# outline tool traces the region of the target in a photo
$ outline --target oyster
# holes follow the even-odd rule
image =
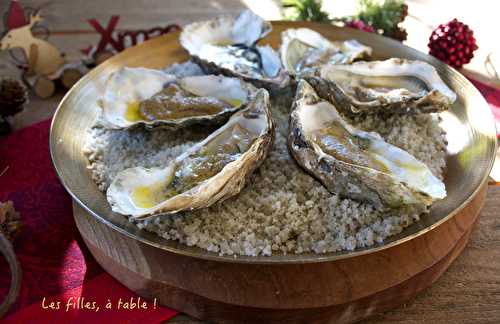
[[[153,168],[149,169],[141,167],[130,168],[118,173],[107,191],[107,197],[113,211],[139,219],[145,218],[162,214],[170,214],[190,210],[208,207],[218,201],[226,199],[239,193],[244,186],[250,175],[260,164],[265,158],[272,145],[274,138],[274,127],[269,108],[269,94],[265,89],[259,89],[254,100],[249,103],[247,107],[233,115],[226,124],[168,164],[165,168]]]
[[[330,41],[317,32],[307,28],[300,28],[298,29],[288,29],[281,33],[281,37],[282,41],[280,49],[280,53],[283,64],[289,73],[293,75],[320,65],[327,64],[347,64],[359,59],[367,58],[371,55],[372,49],[362,44],[355,40],[335,41]]]
[[[139,124],[143,124],[149,127],[161,126],[173,129],[201,123],[221,124],[228,119],[231,114],[240,109],[251,100],[257,90],[251,85],[234,78],[210,75],[179,78],[161,71],[143,68],[129,68],[125,67],[113,73],[106,82],[104,95],[100,102],[102,109],[102,123],[105,127],[115,129],[127,128]]]
[[[237,17],[221,16],[212,20],[193,23],[185,27],[180,36],[180,43],[189,53],[197,63],[210,73],[219,73],[230,76],[236,76],[254,84],[258,87],[262,87],[270,89],[279,89],[288,85],[289,77],[282,67],[278,54],[269,46],[256,46],[256,42],[268,34],[271,30],[271,25],[250,11],[246,10]]]
[[[350,65],[325,65],[304,77],[315,89],[322,98],[336,101],[338,107],[346,112],[371,114],[386,113],[392,114],[423,113],[437,112],[446,110],[456,101],[456,95],[442,80],[433,66],[423,61],[414,61],[396,58],[392,58],[384,61],[356,62]]]
[[[290,152],[298,163],[308,172],[319,180],[330,192],[354,199],[369,202],[379,209],[399,209],[423,211],[436,200],[444,198],[446,194],[444,183],[432,174],[428,167],[407,152],[386,142],[376,133],[363,131],[355,128],[344,119],[333,104],[319,97],[311,86],[304,80],[299,80],[296,97],[291,116],[288,143]]]

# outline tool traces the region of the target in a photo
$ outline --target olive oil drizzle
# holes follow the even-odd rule
[[[202,149],[191,155],[177,164],[172,179],[167,184],[160,182],[151,186],[139,186],[133,190],[131,197],[135,205],[141,208],[150,208],[166,200],[191,189],[221,172],[225,166],[241,157],[250,147],[258,135],[251,132],[237,123],[233,127],[220,135],[221,138],[215,138]]]
[[[311,133],[311,139],[320,146],[320,147],[324,152],[338,160],[348,163],[371,168],[383,172],[389,172],[388,168],[380,161],[370,153],[371,140],[360,136],[351,134],[344,126],[337,122],[331,122],[325,127],[317,130]]]

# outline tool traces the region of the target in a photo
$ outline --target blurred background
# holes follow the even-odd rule
[[[279,0],[117,0],[110,1],[89,0],[22,0],[21,5],[32,8],[40,8],[45,19],[44,24],[49,28],[51,35],[50,40],[68,55],[77,55],[79,49],[94,43],[99,39],[99,34],[88,24],[87,19],[96,18],[104,27],[111,15],[119,15],[120,19],[116,29],[143,29],[175,23],[182,26],[190,22],[208,18],[222,13],[235,14],[245,8],[249,8],[266,19],[273,20],[288,18],[282,7],[283,2]],[[492,69],[485,66],[488,54],[492,60],[498,60],[500,44],[496,26],[498,18],[498,1],[492,0],[460,1],[446,0],[407,0],[402,2],[408,6],[408,15],[400,25],[407,31],[407,38],[403,43],[428,53],[428,41],[433,29],[455,18],[468,25],[474,32],[478,47],[471,62],[464,67],[465,73],[472,73],[488,82],[500,85],[500,81]],[[356,15],[363,1],[351,0],[320,0],[323,11],[332,19]],[[5,17],[10,1],[2,0],[0,6],[0,13]],[[312,2],[307,0],[298,2]]]

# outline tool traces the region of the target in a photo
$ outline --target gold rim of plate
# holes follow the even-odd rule
[[[128,236],[149,245],[180,255],[216,261],[241,263],[270,264],[322,262],[360,256],[364,254],[376,252],[398,245],[424,234],[451,218],[466,206],[486,183],[495,158],[497,142],[494,120],[488,105],[476,88],[460,73],[436,59],[389,38],[348,28],[342,28],[318,23],[274,21],[272,33],[261,42],[278,48],[281,31],[290,28],[306,27],[316,30],[332,40],[355,39],[373,48],[375,60],[393,57],[423,60],[433,65],[444,80],[457,94],[457,101],[449,112],[441,115],[448,128],[447,133],[451,135],[448,139],[447,167],[445,171],[445,182],[449,197],[434,204],[430,212],[398,234],[389,237],[382,243],[352,251],[343,251],[332,253],[274,254],[270,256],[223,256],[195,247],[189,247],[176,241],[166,240],[155,234],[139,229],[122,216],[112,212],[103,193],[98,190],[87,167],[87,160],[82,152],[86,129],[91,125],[98,113],[94,103],[100,95],[99,90],[109,74],[122,66],[144,66],[152,68],[162,68],[169,64],[186,60],[188,56],[178,42],[179,31],[154,39],[126,50],[103,63],[84,76],[65,96],[60,103],[52,121],[50,133],[50,148],[52,161],[62,184],[76,202],[99,221]]]

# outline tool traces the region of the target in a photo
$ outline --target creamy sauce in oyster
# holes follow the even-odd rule
[[[140,102],[139,113],[142,119],[149,121],[171,119],[176,119],[200,116],[215,115],[223,111],[232,107],[232,105],[217,98],[213,97],[199,97],[183,89],[178,84],[171,84],[149,99]]]
[[[201,150],[195,153],[183,160],[177,165],[173,176],[170,182],[165,187],[165,183],[160,182],[152,186],[140,186],[134,189],[131,196],[134,203],[137,207],[144,208],[150,208],[166,200],[191,189],[219,173],[228,164],[236,160],[244,153],[248,150],[258,135],[253,133],[236,123],[232,128],[228,129],[224,134],[210,142]]]

